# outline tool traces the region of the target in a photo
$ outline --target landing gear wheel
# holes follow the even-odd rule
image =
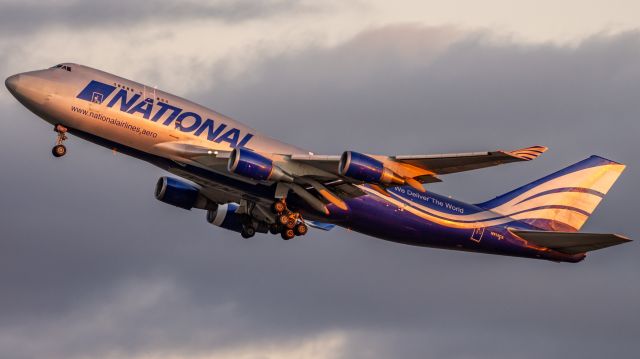
[[[282,212],[286,211],[286,205],[284,201],[277,201],[272,204],[271,209],[273,212],[273,213],[277,214],[284,213]]]
[[[251,226],[243,226],[242,233],[241,231],[241,236],[244,238],[250,238],[254,236],[256,232],[255,228]]]
[[[294,229],[296,226],[297,222],[297,218],[294,217],[294,216],[290,216],[288,220],[286,225],[284,226],[289,229]]]
[[[303,223],[300,223],[294,227],[294,231],[296,235],[301,236],[306,235],[308,231],[308,227]]]
[[[285,229],[281,232],[281,236],[283,240],[289,240],[295,237],[295,233],[293,229],[287,229],[289,228]]]
[[[67,152],[67,150],[65,146],[61,144],[57,145],[52,148],[52,153],[54,157],[60,157],[64,156]]]
[[[274,224],[276,223],[269,225],[269,231],[270,233],[275,235],[276,234],[281,233],[282,227],[278,224]]]
[[[278,216],[278,224],[283,225],[281,226],[286,226],[289,221],[290,216],[286,214],[283,214]]]

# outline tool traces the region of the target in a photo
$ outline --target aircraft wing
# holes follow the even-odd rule
[[[279,182],[284,187],[305,198],[313,207],[326,212],[325,203],[334,203],[338,208],[347,209],[343,199],[361,196],[365,193],[356,185],[367,184],[373,189],[383,194],[387,194],[385,188],[392,185],[408,185],[419,191],[425,192],[422,184],[442,181],[436,175],[467,171],[506,163],[532,160],[548,149],[539,145],[512,151],[500,151],[426,155],[401,155],[389,156],[362,154],[347,150],[343,155],[286,154],[260,153],[245,149],[235,149],[254,158],[258,156],[270,161],[279,174],[280,180],[267,180],[268,183]],[[175,161],[185,163],[192,162],[209,169],[254,184],[262,181],[230,173],[227,166],[233,154],[231,151],[218,151],[190,141],[173,141],[155,145],[156,151]],[[344,159],[348,154],[351,164],[368,173],[358,178],[344,172]],[[317,194],[323,199],[318,199]]]
[[[392,159],[400,162],[429,170],[436,174],[447,174],[472,170],[513,162],[528,161],[536,158],[548,149],[542,146],[534,146],[513,151],[503,151],[501,150],[489,152],[460,153],[456,154],[422,155],[413,155],[393,156]]]
[[[396,155],[392,156],[366,155],[383,163],[385,167],[393,171],[402,177],[413,178],[421,183],[440,182],[436,175],[441,175],[467,171],[509,163],[535,159],[548,149],[543,146],[534,146],[511,151],[505,151],[501,150],[485,152],[415,155]],[[312,155],[292,155],[291,160],[307,164],[338,175],[338,166],[341,156],[337,155],[332,156]]]
[[[435,176],[472,170],[514,162],[529,161],[538,157],[548,149],[543,146],[533,146],[512,151],[505,151],[501,150],[484,152],[414,155],[394,155],[390,156],[378,155],[366,155],[380,162],[386,167],[402,177],[414,178],[422,183],[437,182],[441,181]],[[279,164],[285,171],[295,176],[307,176],[329,180],[344,179],[337,168],[342,156],[336,155],[291,154],[276,155],[281,158]],[[213,150],[198,144],[177,141],[162,143],[155,146],[168,155],[172,155],[177,159],[186,159],[194,161],[206,167],[219,166],[226,163],[230,156],[230,152]]]

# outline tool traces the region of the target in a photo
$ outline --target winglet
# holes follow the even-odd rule
[[[544,146],[530,146],[532,147],[523,148],[508,152],[507,153],[514,157],[527,161],[532,160],[540,156],[540,155],[548,150],[548,148]]]

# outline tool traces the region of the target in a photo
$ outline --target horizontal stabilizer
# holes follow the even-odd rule
[[[538,231],[516,230],[509,230],[514,234],[530,243],[543,247],[549,248],[567,254],[575,254],[587,252],[600,249],[619,244],[630,242],[631,240],[623,236],[616,234],[585,233],[575,232],[556,232]]]

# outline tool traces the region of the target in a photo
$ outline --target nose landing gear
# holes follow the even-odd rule
[[[64,156],[67,152],[67,150],[63,143],[67,138],[66,134],[67,130],[67,128],[59,124],[54,126],[54,131],[58,133],[56,144],[52,149],[52,153],[54,157],[60,157]]]

